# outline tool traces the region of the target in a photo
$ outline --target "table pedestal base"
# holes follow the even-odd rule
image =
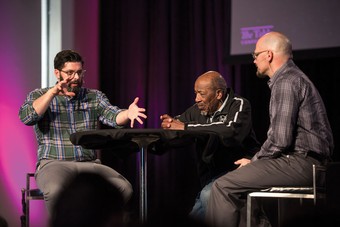
[[[139,162],[140,174],[139,180],[140,182],[140,208],[139,212],[140,216],[140,220],[143,224],[146,220],[147,216],[147,151],[148,147],[151,143],[155,142],[160,139],[160,136],[156,135],[142,135],[138,136],[135,136],[130,140],[134,142],[139,145],[138,146],[140,151],[140,158]]]

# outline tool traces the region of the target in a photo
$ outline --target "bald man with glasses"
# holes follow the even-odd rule
[[[235,227],[246,224],[245,208],[247,193],[275,186],[312,186],[312,165],[324,165],[330,159],[334,148],[332,131],[327,116],[326,110],[322,99],[317,89],[309,79],[293,62],[292,47],[290,40],[283,34],[278,32],[269,32],[260,38],[252,55],[257,68],[256,75],[260,78],[269,77],[268,85],[271,92],[269,111],[270,123],[267,135],[267,139],[252,159],[241,159],[237,161],[239,168],[220,177],[213,184],[207,208],[206,222],[210,225],[216,227]],[[257,215],[256,226],[270,226],[265,214]]]

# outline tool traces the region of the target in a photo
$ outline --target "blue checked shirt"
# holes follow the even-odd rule
[[[95,150],[85,149],[80,146],[76,146],[72,144],[69,138],[71,134],[80,131],[97,129],[99,119],[103,124],[113,127],[121,127],[116,124],[116,115],[123,110],[115,106],[111,105],[105,94],[97,90],[92,89],[82,88],[76,98],[72,98],[65,96],[55,96],[51,102],[46,112],[41,117],[37,114],[32,105],[35,100],[47,92],[51,88],[44,88],[42,89],[37,89],[29,93],[24,103],[20,108],[19,113],[20,120],[27,125],[33,125],[38,145],[38,160],[47,159],[67,160],[78,161],[90,161],[96,159]]]
[[[290,60],[278,70],[268,82],[269,87],[271,90],[271,95],[269,107],[270,121],[269,129],[267,135],[267,139],[262,146],[260,151],[256,154],[253,160],[260,158],[274,158],[280,156],[281,153],[297,151],[301,151],[305,152],[310,151],[316,152],[326,158],[331,156],[334,149],[332,131],[327,116],[326,109],[318,91],[306,75],[294,64],[292,60]]]

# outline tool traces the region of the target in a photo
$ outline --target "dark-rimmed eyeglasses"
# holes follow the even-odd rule
[[[270,50],[263,50],[265,51],[254,52],[253,51],[252,56],[254,60],[262,53],[269,51]]]
[[[69,77],[74,77],[76,73],[77,74],[78,74],[79,77],[84,77],[86,70],[82,70],[74,71],[72,70],[68,71],[58,70],[64,73]]]

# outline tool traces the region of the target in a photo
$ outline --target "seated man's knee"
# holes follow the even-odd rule
[[[131,197],[132,197],[133,191],[132,184],[131,186],[130,182],[124,179],[116,178],[115,178],[111,180],[111,181],[116,188],[122,193],[123,198],[125,202],[128,202]]]

